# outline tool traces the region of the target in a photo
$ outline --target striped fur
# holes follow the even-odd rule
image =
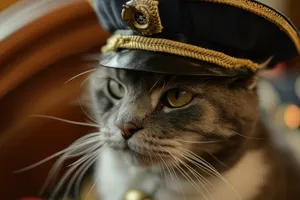
[[[270,134],[265,124],[260,119],[257,94],[253,82],[256,78],[252,76],[245,78],[230,78],[173,76],[151,73],[101,68],[91,77],[90,88],[90,95],[92,99],[91,111],[101,126],[101,132],[111,141],[101,155],[95,169],[99,199],[119,200],[121,195],[131,186],[141,187],[146,191],[155,191],[149,182],[157,180],[156,173],[160,174],[161,184],[155,196],[159,199],[183,199],[180,193],[174,191],[183,188],[183,192],[188,200],[214,200],[233,200],[237,199],[250,200],[293,200],[300,199],[300,193],[293,188],[300,183],[300,176],[296,169],[297,165],[293,161],[292,155],[288,154],[285,145],[278,146],[274,139],[275,133]],[[195,96],[191,104],[179,109],[165,109],[160,100],[162,95],[171,88],[182,88],[193,92]],[[112,98],[107,91],[107,82],[109,78],[115,79],[126,88],[126,94],[123,99],[119,100]],[[130,140],[125,141],[115,124],[134,122],[139,127],[143,127]],[[204,168],[206,162],[216,170],[224,179],[215,177]],[[199,188],[200,192],[193,188],[193,181]],[[179,179],[171,181],[172,176]],[[142,178],[136,180],[136,175]],[[225,180],[230,182],[225,184]],[[191,177],[189,181],[187,177]]]

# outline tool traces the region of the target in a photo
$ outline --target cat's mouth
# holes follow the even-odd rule
[[[120,147],[116,147],[115,149],[120,152],[125,154],[129,157],[133,164],[135,164],[139,166],[144,167],[152,166],[156,165],[159,161],[157,156],[153,155],[148,151],[146,150],[144,151],[140,148],[133,146],[129,145],[126,141],[125,144]]]

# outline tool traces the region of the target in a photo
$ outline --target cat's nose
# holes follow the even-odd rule
[[[134,134],[142,128],[136,127],[138,126],[133,123],[123,123],[125,124],[120,124],[116,126],[121,130],[121,133],[125,140],[127,140],[133,136],[133,134]]]

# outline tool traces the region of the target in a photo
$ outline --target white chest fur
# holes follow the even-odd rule
[[[156,199],[161,200],[183,200],[185,195],[186,200],[250,200],[257,195],[260,191],[261,186],[265,184],[269,170],[268,166],[264,163],[264,156],[262,151],[258,150],[249,152],[232,168],[222,175],[227,183],[219,179],[214,178],[208,179],[212,186],[209,192],[211,195],[203,195],[192,186],[189,182],[184,179],[180,179],[180,185],[178,180],[168,180],[164,183],[161,184],[161,177],[159,174],[150,172],[148,169],[134,167],[125,162],[121,154],[110,149],[105,149],[101,155],[97,173],[96,174],[97,188],[102,200],[121,200],[124,193],[130,188],[141,189],[149,193],[153,193],[154,190],[156,190],[158,185],[163,185],[156,194]],[[196,184],[204,191],[204,187],[199,183]],[[184,196],[182,195],[182,191],[184,192]]]

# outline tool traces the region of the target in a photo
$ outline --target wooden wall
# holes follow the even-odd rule
[[[19,1],[20,0],[1,0],[0,3],[0,11],[1,11],[9,7],[15,3]]]
[[[38,161],[64,148],[77,138],[94,130],[84,127],[63,123],[58,121],[29,117],[33,114],[41,114],[64,118],[69,120],[85,122],[87,118],[82,111],[78,102],[82,89],[81,85],[86,77],[81,76],[67,83],[68,79],[91,68],[91,63],[85,60],[83,56],[99,52],[100,48],[105,42],[108,35],[101,28],[93,10],[85,0],[26,0],[24,4],[4,15],[0,15],[0,150],[0,200],[15,200],[22,196],[32,196],[37,194],[53,162],[49,162],[34,169],[20,174],[14,174],[13,171],[22,168]],[[24,10],[24,5],[28,12],[21,12],[17,9]],[[27,19],[30,12],[31,20]],[[22,26],[17,25],[22,21]]]

